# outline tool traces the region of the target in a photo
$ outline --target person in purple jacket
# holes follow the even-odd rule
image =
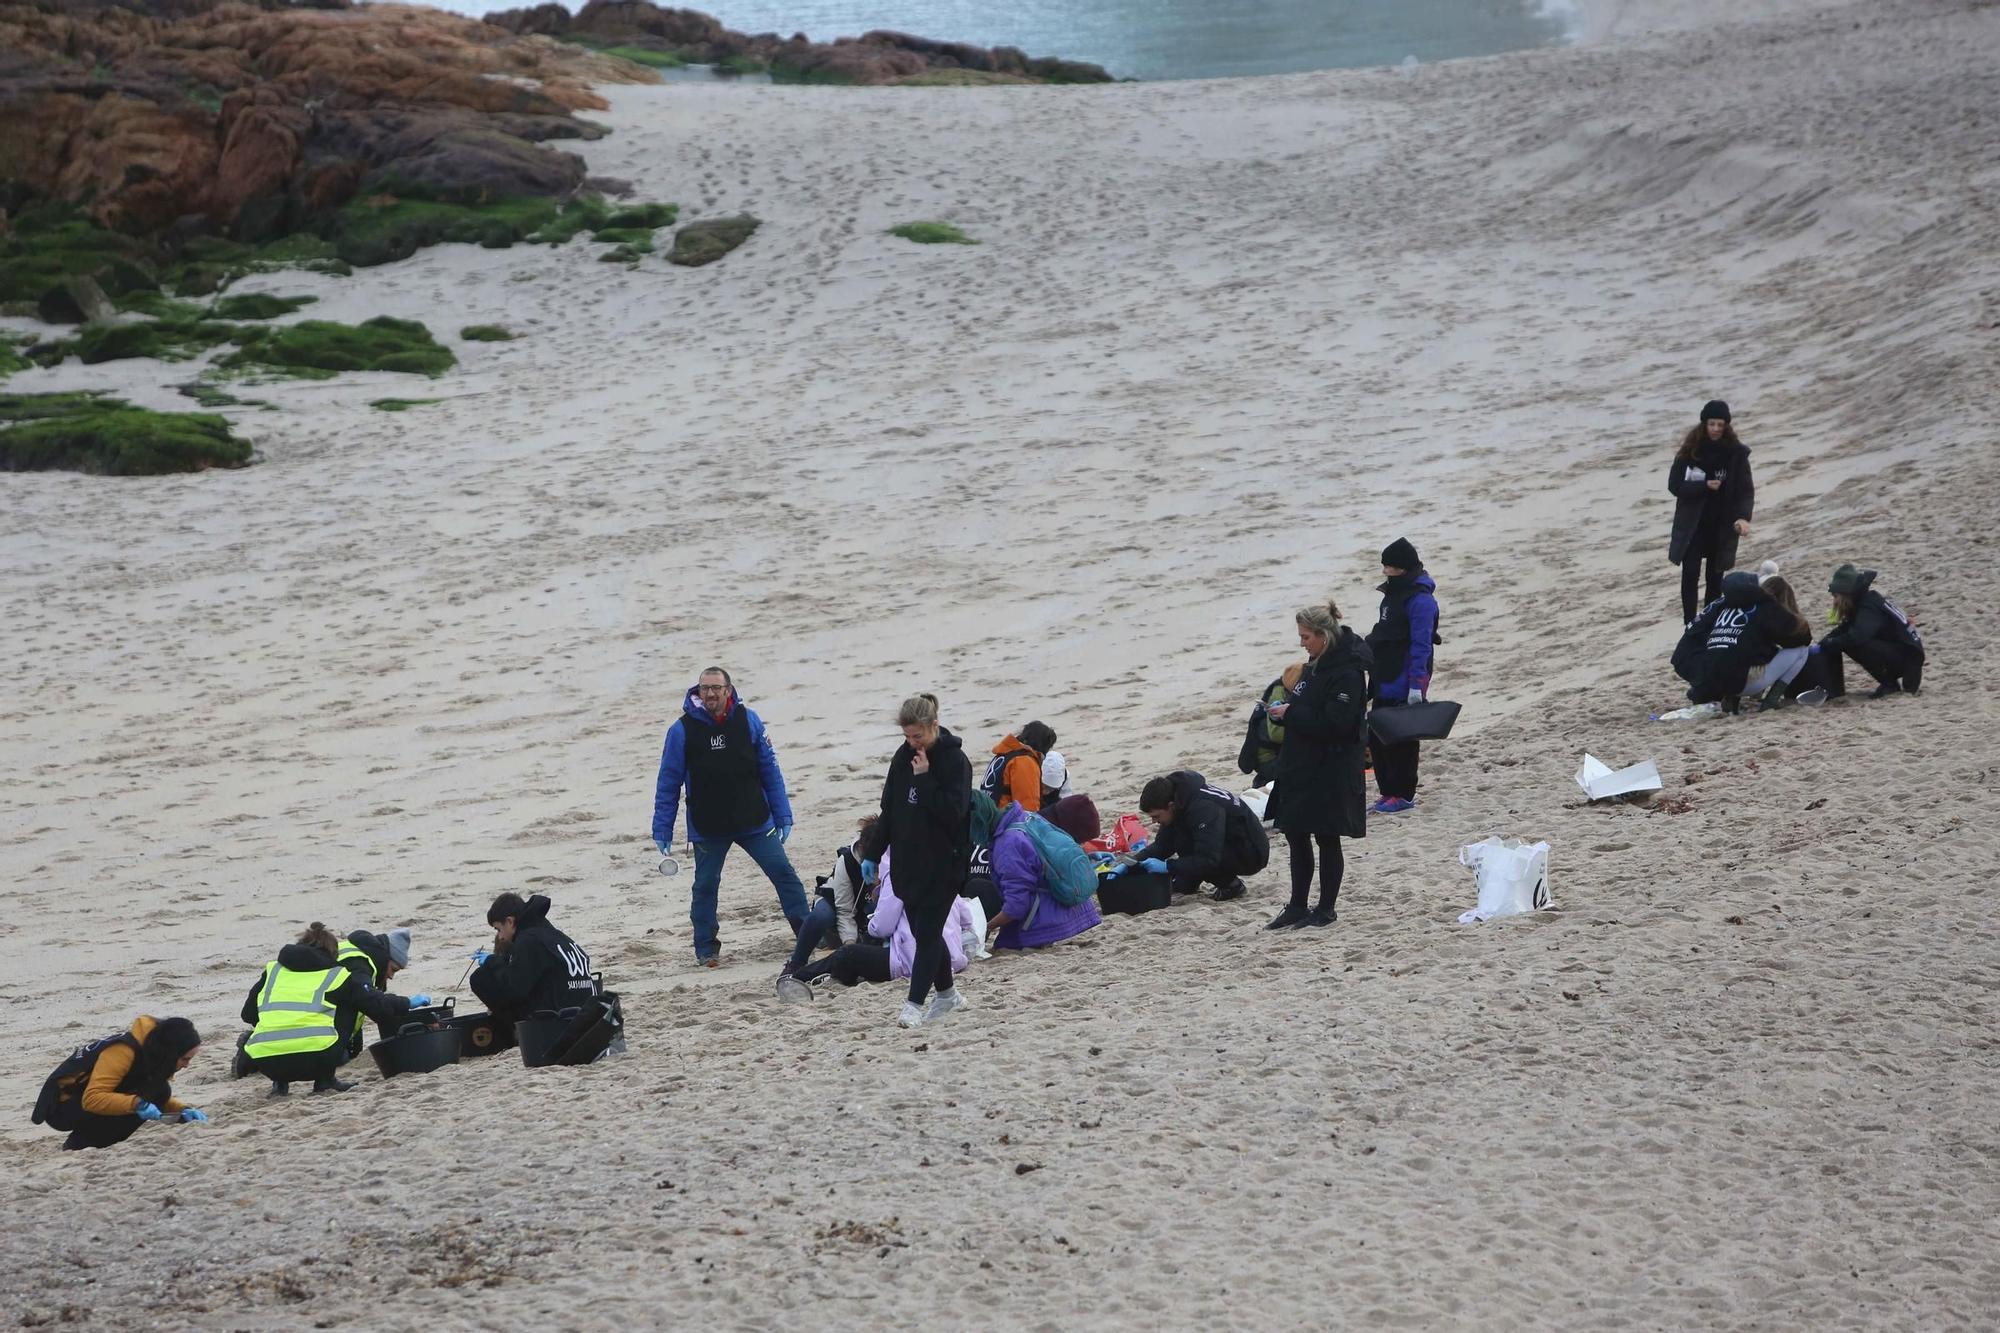
[[[1381,563],[1385,580],[1378,588],[1382,595],[1377,622],[1365,638],[1374,662],[1374,708],[1381,709],[1425,702],[1431,678],[1439,617],[1434,583],[1410,541],[1399,537],[1382,552]],[[1375,739],[1370,744],[1380,798],[1370,809],[1377,814],[1398,814],[1414,807],[1418,782],[1419,742],[1412,740],[1390,745]]]
[[[1074,794],[1057,802],[1039,817],[1011,804],[1000,813],[992,845],[992,874],[1002,896],[1002,909],[988,924],[997,930],[994,947],[1015,950],[1037,948],[1069,939],[1101,923],[1101,916],[1094,898],[1066,907],[1047,892],[1046,869],[1040,853],[1023,826],[1028,818],[1045,817],[1080,844],[1098,835],[1099,817],[1088,797]]]

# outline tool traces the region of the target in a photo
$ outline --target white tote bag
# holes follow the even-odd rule
[[[1462,924],[1543,910],[1553,904],[1548,867],[1549,843],[1524,844],[1519,840],[1494,836],[1460,848],[1459,863],[1475,871],[1478,900],[1477,906],[1458,917]]]

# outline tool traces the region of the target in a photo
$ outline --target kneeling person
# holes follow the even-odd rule
[[[1155,838],[1144,850],[1145,859],[1165,862],[1173,893],[1193,893],[1204,883],[1216,886],[1212,897],[1221,902],[1241,897],[1248,891],[1241,876],[1258,873],[1269,863],[1269,841],[1260,819],[1235,793],[1208,783],[1199,772],[1183,770],[1149,780],[1141,792],[1140,807],[1159,827]]]
[[[335,1070],[350,1058],[349,1037],[359,1031],[362,1015],[385,1024],[431,1002],[428,996],[397,997],[373,988],[337,959],[341,943],[322,923],[314,922],[295,944],[285,946],[250,989],[241,1013],[244,1021],[255,1025],[242,1049],[252,1069],[273,1081],[272,1096],[286,1096],[290,1082],[311,1079],[314,1092],[347,1091],[355,1085],[337,1078]]]
[[[471,973],[470,986],[496,1022],[511,1025],[539,1010],[559,1011],[580,1006],[597,994],[587,953],[547,920],[552,902],[542,894],[524,900],[518,893],[499,894],[489,909],[487,920],[495,929],[495,950]]]
[[[1099,835],[1099,816],[1088,796],[1074,795],[1053,804],[1044,815],[1034,816],[1017,805],[1001,811],[992,845],[992,871],[1002,896],[1002,909],[988,924],[998,930],[994,947],[1018,950],[1042,947],[1074,937],[1101,923],[1101,914],[1094,897],[1069,906],[1059,902],[1052,891],[1047,863],[1024,826],[1031,817],[1044,818],[1080,845]]]

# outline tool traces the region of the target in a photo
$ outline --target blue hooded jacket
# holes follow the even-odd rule
[[[687,826],[689,841],[724,840],[764,835],[775,827],[789,827],[795,822],[779,764],[762,721],[731,689],[730,709],[742,709],[747,716],[751,739],[757,758],[761,787],[772,816],[756,827],[740,830],[705,830],[695,827],[692,808],[688,811]],[[684,720],[678,718],[667,731],[657,781],[652,836],[657,843],[670,844],[687,775]],[[684,697],[683,714],[704,718],[708,716],[694,687]]]
[[[1412,690],[1427,691],[1432,673],[1434,646],[1433,641],[1438,621],[1438,607],[1434,595],[1436,584],[1428,572],[1420,570],[1414,580],[1416,591],[1407,599],[1406,610],[1409,632],[1409,643],[1396,675],[1386,678],[1378,676],[1377,698],[1401,700]],[[1377,659],[1377,671],[1386,671],[1391,664]]]

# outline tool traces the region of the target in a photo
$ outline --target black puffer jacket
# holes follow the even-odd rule
[[[1211,784],[1197,771],[1181,770],[1168,775],[1173,787],[1173,817],[1139,855],[1148,859],[1178,858],[1177,871],[1185,876],[1206,875],[1225,865],[1236,875],[1253,874],[1263,869],[1269,860],[1269,839],[1258,817],[1236,794]]]
[[[588,953],[546,920],[552,903],[545,895],[533,895],[516,920],[516,936],[506,952],[495,954],[472,973],[471,988],[496,1017],[546,1010],[555,1011],[581,1006],[596,993]]]
[[[1678,566],[1691,554],[1709,554],[1694,551],[1697,535],[1706,527],[1713,535],[1713,555],[1724,570],[1736,564],[1739,540],[1733,523],[1753,519],[1755,493],[1748,448],[1740,443],[1702,441],[1692,462],[1676,458],[1669,470],[1668,489],[1677,499],[1670,540],[1669,561]],[[1723,475],[1723,486],[1714,492],[1707,489],[1706,481],[1717,472]],[[1689,477],[1691,467],[1702,475]]]
[[[888,829],[895,890],[904,901],[939,901],[958,895],[965,885],[973,850],[969,820],[973,773],[960,739],[942,727],[928,752],[928,772],[913,772],[914,747],[905,742],[894,755],[882,793],[882,817]]]
[[[1672,657],[1675,671],[1690,684],[1688,696],[1692,703],[1712,702],[1740,695],[1752,669],[1770,662],[1782,648],[1804,647],[1811,642],[1810,627],[1767,596],[1754,573],[1732,572],[1723,579],[1722,596],[1702,613],[1684,634]]]
[[[1344,624],[1319,658],[1311,664],[1295,690],[1284,719],[1284,739],[1277,763],[1278,782],[1272,798],[1275,822],[1286,834],[1330,834],[1359,839],[1366,834],[1365,740],[1369,673],[1374,663],[1369,645]]]

